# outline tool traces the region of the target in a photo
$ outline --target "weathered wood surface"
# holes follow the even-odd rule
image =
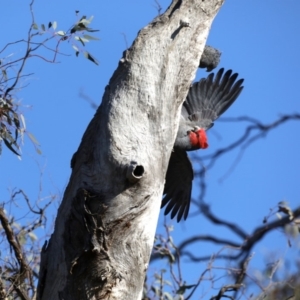
[[[173,2],[164,14],[156,18],[139,33],[132,46],[124,52],[123,56],[104,93],[102,103],[88,126],[78,150],[72,160],[72,174],[56,219],[55,230],[47,247],[43,249],[38,299],[81,299],[140,299],[145,275],[153,243],[163,190],[165,174],[178,126],[181,105],[195,76],[212,21],[224,0],[178,0]],[[98,79],[94,78],[96,85]]]

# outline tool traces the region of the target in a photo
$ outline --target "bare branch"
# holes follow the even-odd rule
[[[203,203],[200,204],[201,210],[201,211],[212,223],[223,226],[227,227],[229,229],[243,239],[246,239],[248,235],[247,233],[242,230],[239,226],[235,224],[221,219],[214,215],[211,211],[209,205],[208,205],[203,202]]]
[[[26,277],[33,286],[33,283],[32,272],[30,267],[29,266],[26,261],[26,259],[23,255],[21,246],[20,245],[16,235],[15,235],[7,218],[3,208],[1,206],[0,211],[0,219],[1,223],[6,235],[7,240],[12,248],[15,256],[18,262],[20,267],[19,274],[16,274],[14,278],[12,276],[11,280],[14,286],[14,288],[18,294],[20,298],[25,300],[29,300],[29,298],[20,286],[24,281]]]
[[[154,0],[155,2],[155,7],[157,10],[158,16],[161,15],[162,7],[159,2],[158,0]]]
[[[209,162],[205,169],[211,169],[219,158],[224,154],[227,153],[240,146],[241,147],[240,151],[241,155],[252,143],[260,138],[264,137],[272,130],[285,123],[289,121],[300,121],[300,114],[291,114],[289,115],[284,115],[280,117],[280,118],[269,124],[263,124],[259,121],[253,118],[245,116],[237,118],[225,118],[219,120],[221,121],[242,122],[247,121],[254,124],[246,127],[244,132],[242,136],[234,142],[227,146],[223,148],[218,149],[212,154],[200,156],[202,161],[208,160]],[[257,131],[257,133],[252,136],[251,137],[251,133]]]
[[[235,298],[232,297],[227,295],[223,295],[227,292],[231,291],[235,291],[239,289],[244,285],[241,284],[235,284],[231,285],[226,285],[221,288],[217,296],[210,298],[210,300],[220,300],[222,298],[226,298],[234,300]]]

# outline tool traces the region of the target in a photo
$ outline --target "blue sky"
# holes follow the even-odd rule
[[[126,45],[130,46],[138,31],[156,16],[155,2],[131,0],[123,1],[37,1],[33,7],[37,24],[57,21],[59,30],[64,30],[76,22],[75,9],[88,16],[95,15],[91,26],[101,31],[95,34],[101,40],[89,43],[86,49],[99,60],[100,66],[94,65],[81,56],[77,59],[70,45],[64,44],[59,50],[72,56],[59,56],[60,64],[48,64],[36,58],[29,59],[25,72],[35,74],[24,80],[23,85],[30,84],[16,95],[22,103],[28,130],[33,133],[41,145],[42,155],[37,155],[29,139],[25,139],[21,162],[4,147],[0,160],[0,179],[1,201],[6,201],[12,188],[22,188],[32,200],[54,194],[61,198],[70,176],[70,161],[95,110],[79,95],[81,90],[96,103],[100,103],[104,88],[116,67]],[[300,2],[295,0],[236,1],[230,0],[225,3],[213,24],[207,43],[223,51],[219,68],[232,69],[245,79],[244,90],[235,104],[225,113],[223,117],[251,116],[268,125],[281,115],[299,112],[300,106],[299,92]],[[250,233],[279,201],[287,200],[292,208],[298,207],[300,190],[299,177],[300,162],[299,158],[300,148],[299,136],[300,122],[290,121],[257,141],[248,148],[235,168],[224,180],[220,181],[232,166],[238,154],[238,149],[222,157],[206,175],[207,191],[205,199],[215,214],[227,220],[237,223]],[[3,0],[0,31],[2,47],[7,43],[26,37],[30,22],[29,1]],[[292,241],[293,248],[289,248],[284,233],[277,231],[262,240],[256,249],[251,269],[260,268],[271,260],[280,258],[293,259],[299,251],[299,239]],[[174,238],[176,243],[193,234],[213,234],[242,242],[226,230],[212,225],[200,214],[180,224],[175,224]],[[210,149],[198,152],[199,156],[208,154],[235,141],[244,131],[245,123],[226,123],[217,121],[209,133]],[[189,283],[195,282],[205,264],[196,265],[184,259],[184,273]],[[192,248],[199,255],[211,254],[221,247],[201,243]],[[11,54],[18,57],[24,48],[19,44],[2,54],[1,58]],[[50,221],[55,214],[59,199],[49,214]],[[197,79],[208,75],[202,70],[198,70]],[[162,232],[163,216],[161,212],[158,231]],[[194,198],[200,193],[197,184],[193,188]],[[160,0],[163,10],[169,5],[169,1]],[[40,189],[40,170],[44,171]],[[158,269],[161,265],[155,264],[150,271]],[[52,53],[42,52],[45,56],[50,57]],[[207,295],[212,296],[216,291],[210,291]],[[196,211],[196,206],[192,206],[192,212]],[[200,290],[195,299],[201,295]]]

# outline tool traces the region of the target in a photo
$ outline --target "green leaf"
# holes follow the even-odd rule
[[[12,125],[12,121],[9,115],[10,114],[3,113],[4,116],[6,116],[8,124],[11,125]]]
[[[33,23],[32,26],[33,29],[38,30],[38,25],[35,23]]]
[[[15,129],[15,140],[19,139],[18,138],[19,129],[18,131],[18,129]]]
[[[84,47],[86,45],[83,43],[88,42],[90,41],[80,36],[75,36],[74,38],[79,41],[83,44]]]
[[[42,154],[42,151],[38,148],[37,147],[35,148],[37,153],[40,155]]]
[[[13,121],[16,127],[16,128],[20,128],[20,124],[19,117],[17,113],[13,112],[13,117],[14,115]]]
[[[88,19],[86,19],[86,16],[84,16],[80,19],[79,23],[81,23],[85,25],[89,25],[92,21],[94,17],[95,16],[92,16]]]
[[[57,31],[56,34],[61,36],[65,36],[66,33],[63,31]]]
[[[12,137],[10,132],[6,130],[2,135],[3,139],[9,140],[10,142],[10,144],[15,144],[15,141],[13,137]]]
[[[85,37],[80,37],[80,40],[85,43],[88,42],[89,42],[89,40],[84,38]]]
[[[18,156],[20,156],[20,154],[14,150],[11,144],[12,143],[10,143],[5,139],[3,139],[3,140],[5,144],[12,152]]]
[[[295,238],[299,236],[299,227],[295,224],[287,224],[284,228],[285,233],[289,235],[290,236]]]
[[[175,299],[172,297],[170,293],[166,292],[164,292],[163,295],[164,295],[164,299],[171,300]]]
[[[151,286],[151,289],[153,293],[157,296],[161,295],[160,294],[160,289],[159,291],[158,287],[154,286]]]
[[[48,28],[49,30],[52,26],[52,23],[50,21],[48,24]]]
[[[26,242],[26,237],[24,233],[24,232],[21,231],[19,235],[18,233],[18,241],[21,245],[22,247]]]
[[[43,24],[41,24],[42,31],[43,31],[47,30],[45,29],[45,25]]]
[[[55,20],[52,25],[52,28],[55,30],[57,27],[57,22]]]
[[[71,32],[71,34],[75,33],[77,31],[82,31],[87,30],[87,28],[84,24],[80,23],[77,24],[72,28],[70,32]]]
[[[83,38],[87,40],[101,40],[99,38],[88,35],[83,35]]]
[[[77,53],[79,50],[76,45],[72,45],[72,47]]]
[[[91,32],[97,32],[101,30],[96,30],[88,28],[86,28],[86,31]]]
[[[171,232],[172,231],[174,231],[174,227],[175,226],[172,225],[168,226],[168,230]]]
[[[79,50],[76,45],[72,45],[73,49],[77,52],[75,52],[76,56],[77,58],[79,54]]]
[[[280,206],[288,206],[289,204],[289,202],[284,200],[282,201],[281,201],[277,204]]]
[[[24,114],[20,114],[19,116],[21,120],[22,124],[22,126],[25,130],[26,129],[26,125],[24,116],[22,115]]]
[[[75,35],[75,39],[81,42],[83,46],[85,46],[84,41],[80,38],[82,37],[76,36]]]
[[[37,240],[37,236],[32,232],[30,232],[29,231],[28,236],[31,240],[33,242]]]
[[[79,28],[76,24],[72,29],[71,27],[70,33],[72,34],[76,32]]]
[[[6,70],[4,69],[2,69],[2,74],[5,80],[7,80],[8,79]]]
[[[86,51],[82,53],[84,54],[84,56],[91,61],[97,65],[99,65],[98,61],[93,57],[92,58],[91,54]]]
[[[39,145],[39,143],[33,135],[29,132],[27,132],[28,135],[31,140],[34,144]]]
[[[157,273],[156,274],[155,272],[154,277],[156,280],[161,281],[162,279],[161,275]]]
[[[185,285],[185,284],[181,286],[176,292],[176,294],[182,295],[184,294],[186,290],[190,289],[196,286],[195,284],[193,285]]]

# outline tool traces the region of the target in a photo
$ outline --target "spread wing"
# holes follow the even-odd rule
[[[167,172],[166,177],[166,181],[163,194],[165,195],[162,201],[161,208],[166,206],[164,214],[167,215],[170,211],[172,220],[177,214],[177,222],[179,222],[183,217],[185,221],[189,212],[190,203],[193,177],[193,172],[192,165],[187,155],[186,151],[178,149],[174,149],[171,155]]]
[[[217,119],[222,113],[224,113],[237,98],[243,89],[243,79],[236,81],[238,74],[232,74],[232,70],[229,70],[224,73],[224,69],[220,69],[217,73],[215,78],[213,73],[197,82],[192,85],[189,91],[187,98],[182,107],[182,116],[187,124],[200,127],[207,130],[213,125],[213,121]],[[166,206],[165,215],[171,212],[171,219],[177,215],[178,223],[182,218],[186,219],[188,215],[190,205],[193,175],[193,168],[185,150],[175,147],[171,155],[167,172],[164,190],[164,196],[161,207]]]
[[[236,81],[238,74],[236,73],[232,74],[232,70],[227,70],[223,76],[224,68],[219,70],[214,79],[214,73],[212,73],[206,78],[201,79],[200,81],[193,84],[190,89],[187,98],[182,107],[182,115],[185,119],[189,119],[190,121],[195,122],[195,125],[208,130],[213,125],[213,121],[226,111],[237,98],[243,89],[243,79]]]

